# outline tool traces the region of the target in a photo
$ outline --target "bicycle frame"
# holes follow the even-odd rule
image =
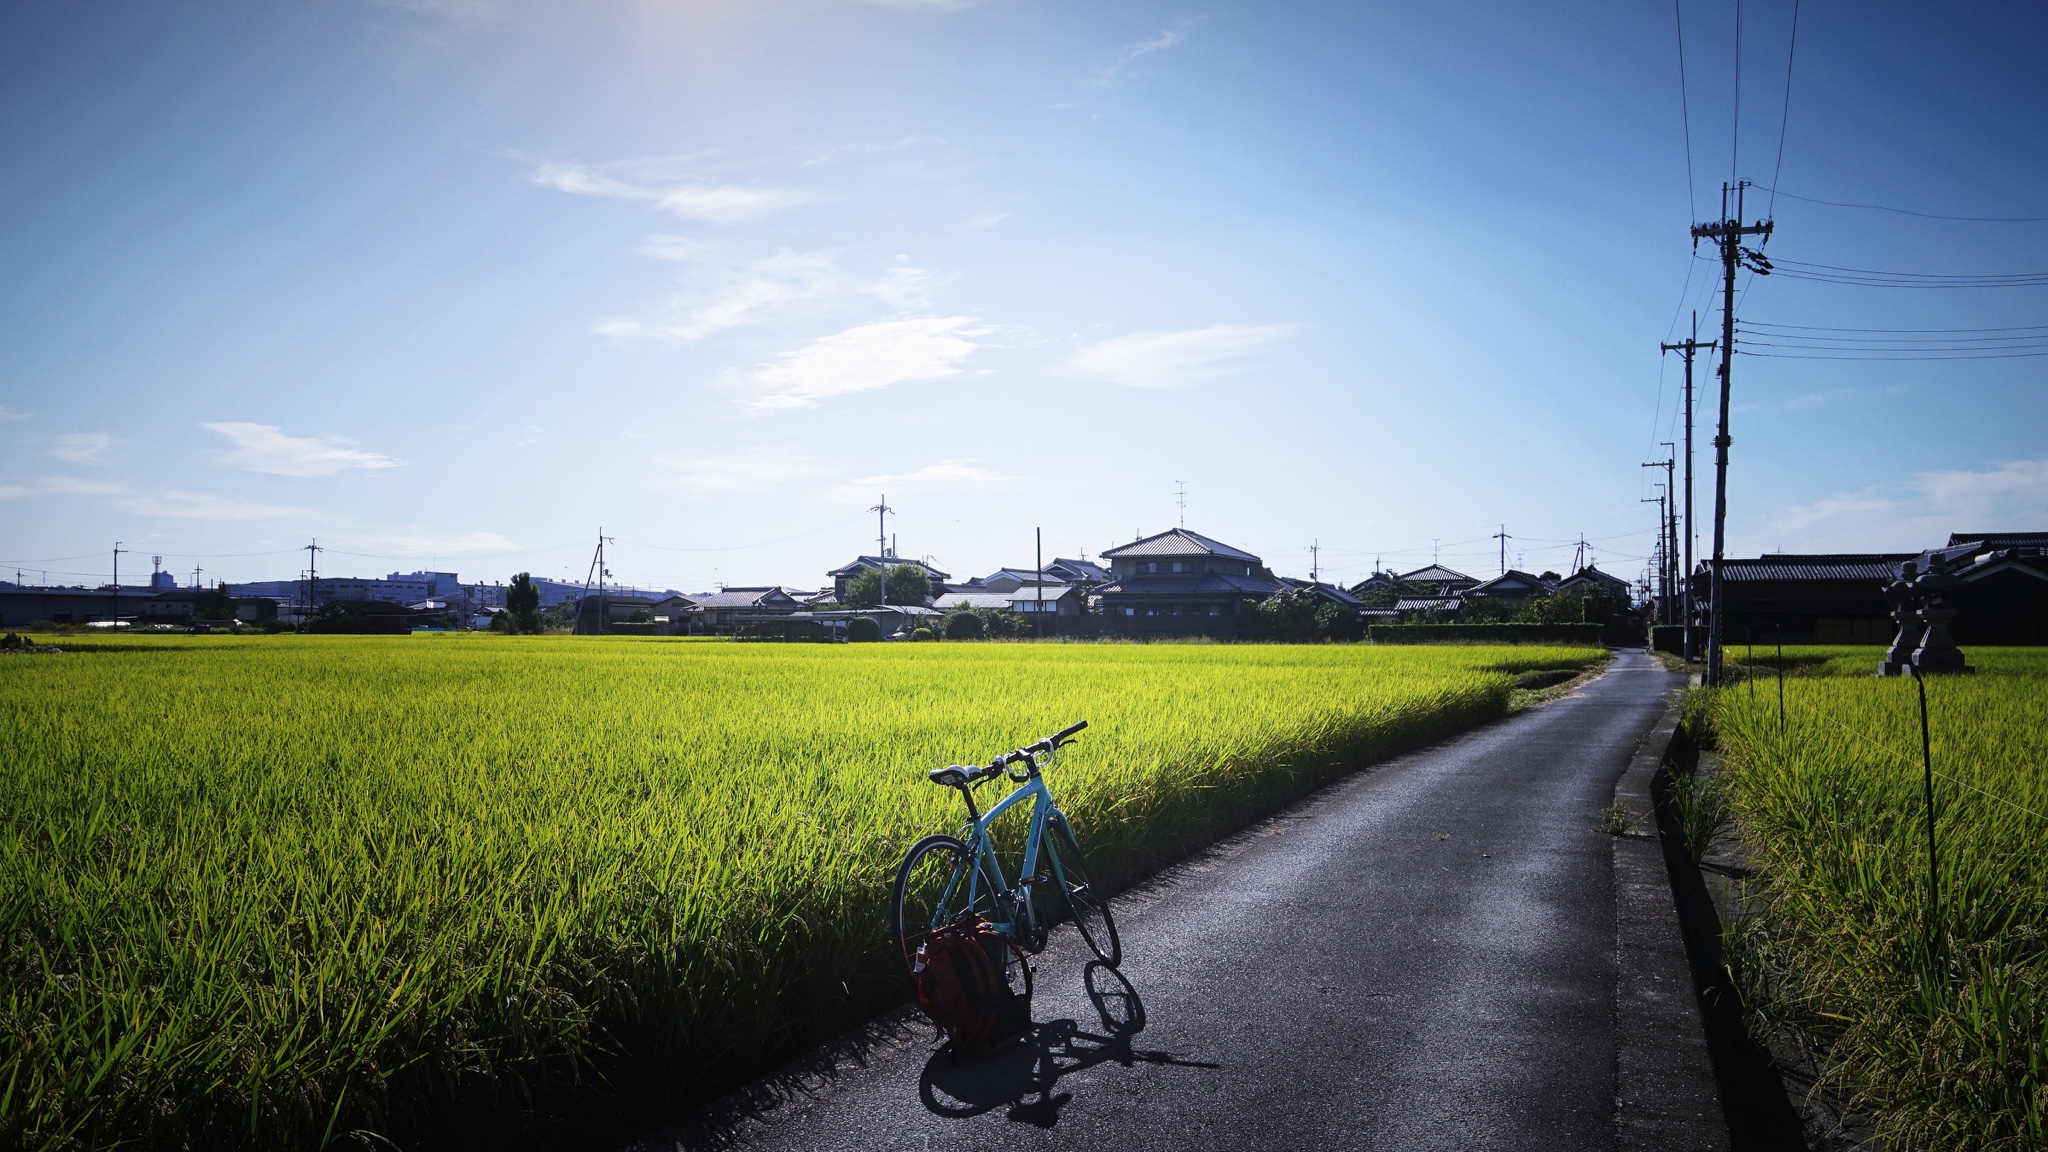
[[[994,819],[1028,798],[1034,802],[1027,829],[1019,882],[1036,875],[1038,858],[1048,819],[1060,813],[1042,777],[1034,768],[1026,780],[983,813],[971,816],[972,834],[967,837],[973,860],[982,867],[969,868],[965,907],[973,908],[985,874],[997,887],[997,895],[1013,891],[996,855],[989,830]],[[947,916],[958,882],[956,876],[949,885],[931,926],[935,930]],[[1010,919],[993,920],[995,929],[1011,939],[1022,939],[1022,930],[1013,913]],[[1001,901],[990,900],[998,913],[1006,911]],[[1056,875],[1055,882],[1064,885],[1064,875]],[[1056,873],[1061,871],[1055,854],[1054,865]],[[1031,897],[1034,916],[1036,899]]]

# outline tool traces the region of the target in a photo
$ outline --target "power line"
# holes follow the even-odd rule
[[[1682,0],[1674,0],[1674,13],[1677,31],[1678,62],[1681,93],[1681,108],[1686,160],[1689,217],[1697,218],[1694,187],[1695,181],[1690,143],[1689,108],[1686,77],[1682,14]],[[1681,311],[1683,307],[1683,294],[1682,290]],[[1690,269],[1687,276],[1689,287]]]
[[[1780,259],[1768,264],[1770,273],[1791,278],[1869,286],[1955,288],[2048,286],[2048,272],[1991,274],[1985,273],[1926,273],[1863,269],[1792,260]]]
[[[2016,326],[2007,327],[1939,329],[1883,328],[1857,328],[1779,324],[1774,322],[1742,321],[1744,328],[1767,329],[1785,329],[1820,332],[1883,333],[1927,333],[1934,334],[2033,331],[2048,331],[2048,325]]]
[[[1934,214],[1875,204],[1835,201],[1813,198],[1769,188],[1773,195],[1783,195],[1789,198],[1818,205],[1865,210],[1882,211],[1928,219],[1963,222],[2008,223],[2048,223],[2048,216],[2034,217],[1987,217]]]
[[[1808,355],[1792,353],[1765,353],[1751,352],[1746,349],[1738,350],[1738,354],[1760,358],[1859,361],[1967,360],[2026,358],[2048,356],[2048,351],[1999,354],[1941,355],[1912,355],[1894,356],[1872,355]]]
[[[1731,183],[1737,182],[1739,177],[1739,147],[1742,67],[1741,60],[1743,32],[1744,0],[1736,0],[1735,9],[1734,71],[1731,159]]]
[[[1788,43],[1788,53],[1780,138],[1772,186],[1777,184],[1781,175],[1789,116],[1789,105],[1796,45],[1800,0],[1794,0],[1790,35]],[[1773,190],[1773,198],[1767,209],[1766,216],[1774,216],[1775,194]]]

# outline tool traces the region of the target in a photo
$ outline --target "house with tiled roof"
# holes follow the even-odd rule
[[[1551,595],[1558,590],[1556,586],[1538,576],[1517,570],[1508,570],[1499,576],[1481,582],[1464,592],[1464,596],[1494,599],[1519,604],[1531,599]]]
[[[1099,607],[1108,630],[1132,635],[1208,635],[1227,638],[1236,636],[1257,601],[1285,589],[1257,556],[1181,527],[1101,551],[1100,557],[1109,563],[1112,582],[1100,588]]]
[[[833,582],[833,601],[844,602],[848,586],[864,572],[870,570],[885,570],[900,565],[909,565],[923,569],[935,590],[944,585],[951,579],[950,575],[921,560],[903,558],[893,555],[859,555],[853,561],[832,570],[827,575]]]

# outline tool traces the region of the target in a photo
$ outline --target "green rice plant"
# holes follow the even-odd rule
[[[1697,864],[1729,830],[1732,820],[1724,788],[1717,778],[1697,771],[1669,773],[1664,790],[1677,818],[1681,839],[1689,857]]]
[[[1739,688],[1718,692],[1710,710],[1726,757],[1725,778],[1742,835],[1760,871],[1752,890],[1756,920],[1744,929],[1765,942],[1737,953],[1770,959],[1748,975],[1775,974],[1756,990],[1782,1002],[1765,1025],[1791,1029],[1820,1056],[1831,1080],[1869,1114],[1884,1145],[1900,1149],[2011,1149],[2048,1147],[2048,852],[2048,650],[1972,649],[1978,676],[1933,678],[1927,684],[1935,775],[1938,884],[1931,899],[1917,697],[1911,681],[1872,677],[1881,648],[1829,651],[1817,674],[1787,678],[1785,727],[1779,725],[1775,695],[1751,697]]]
[[[113,637],[83,655],[11,656],[0,671],[0,1147],[315,1147],[360,1131],[404,1136],[455,1102],[523,1102],[658,1075],[670,1097],[717,1085],[901,998],[885,937],[887,887],[899,854],[916,838],[959,821],[957,797],[924,781],[926,768],[976,760],[1086,718],[1087,738],[1054,768],[1056,786],[1104,880],[1125,883],[1350,769],[1506,713],[1514,674],[1597,663],[1599,650],[1143,645],[740,645],[642,639],[432,635],[403,637]]]

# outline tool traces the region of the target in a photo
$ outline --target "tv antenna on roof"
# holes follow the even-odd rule
[[[1177,490],[1176,499],[1179,512],[1179,527],[1185,529],[1185,511],[1187,503],[1187,496],[1184,481],[1175,481]]]

